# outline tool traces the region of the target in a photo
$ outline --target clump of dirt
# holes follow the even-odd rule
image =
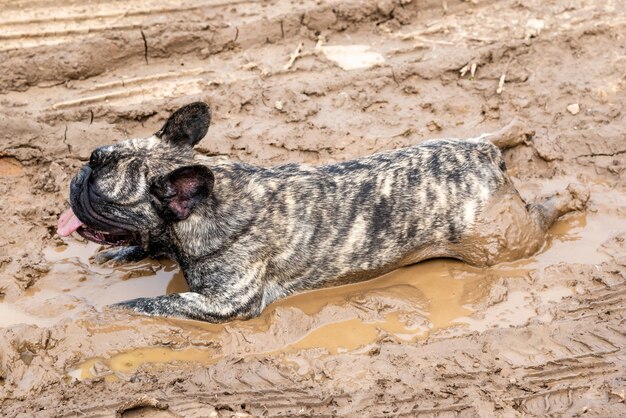
[[[0,409],[2,416],[134,416],[457,415],[461,416],[578,415],[619,416],[624,412],[626,241],[625,15],[618,1],[359,1],[182,2],[145,0],[128,2],[21,0],[5,5],[0,20],[0,214],[4,220],[0,238]],[[536,131],[532,140],[504,152],[508,170],[526,202],[534,201],[577,182],[592,190],[587,212],[568,215],[554,225],[542,250],[529,258],[480,270],[452,260],[430,260],[365,283],[300,294],[273,304],[257,319],[217,325],[142,317],[105,308],[110,303],[134,297],[184,291],[186,284],[177,266],[167,260],[148,260],[124,266],[97,266],[90,261],[98,246],[55,235],[56,219],[67,206],[68,182],[96,146],[153,133],[174,108],[201,99],[213,107],[213,124],[198,151],[258,164],[340,161],[437,137],[468,137],[500,129],[517,116]]]

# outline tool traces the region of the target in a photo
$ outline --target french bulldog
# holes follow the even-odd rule
[[[557,218],[570,211],[583,209],[589,194],[574,186],[539,203],[525,204],[508,177],[500,149],[529,141],[533,133],[517,120],[500,132],[471,139],[438,139],[345,162],[322,165],[294,164],[266,167],[198,155],[193,148],[208,132],[211,116],[208,105],[196,101],[175,111],[158,132],[146,139],[133,139],[94,149],[90,159],[70,183],[70,209],[59,218],[58,235],[67,236],[75,231],[88,240],[115,247],[97,255],[97,260],[136,261],[145,257],[167,256],[178,262],[190,287],[188,292],[125,301],[114,306],[150,315],[217,322],[254,317],[275,300],[297,292],[369,279],[401,267],[434,257],[451,257],[482,267],[530,255],[542,247],[547,229]]]

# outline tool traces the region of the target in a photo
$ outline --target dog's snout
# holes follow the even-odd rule
[[[88,166],[84,166],[79,173],[79,175],[81,178],[81,183],[87,182],[92,173],[92,168]]]

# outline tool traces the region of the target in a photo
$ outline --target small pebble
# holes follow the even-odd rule
[[[580,110],[580,107],[578,103],[573,103],[575,104],[571,104],[566,107],[567,111],[574,115],[578,114]]]
[[[525,36],[527,39],[537,37],[545,27],[545,23],[543,20],[537,19],[532,18],[527,21],[526,28],[526,34]]]

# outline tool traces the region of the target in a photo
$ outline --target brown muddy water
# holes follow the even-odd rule
[[[466,332],[523,325],[532,317],[545,322],[552,320],[549,314],[538,315],[536,306],[555,304],[575,291],[561,284],[545,287],[533,294],[526,290],[509,289],[499,300],[488,302],[494,292],[493,285],[503,278],[523,281],[533,272],[558,263],[570,263],[583,258],[589,263],[602,263],[610,258],[598,249],[611,237],[612,229],[606,227],[626,228],[626,221],[623,217],[590,213],[570,213],[551,227],[545,247],[533,257],[488,268],[475,268],[459,261],[448,259],[435,259],[400,269],[370,281],[295,295],[271,304],[259,318],[220,325],[199,323],[194,321],[176,321],[183,328],[192,325],[214,335],[224,332],[225,327],[259,331],[267,329],[270,317],[279,308],[295,308],[313,318],[325,308],[351,306],[367,310],[368,300],[372,295],[393,306],[385,306],[375,320],[364,320],[356,315],[318,322],[306,335],[287,340],[284,345],[268,350],[247,351],[245,356],[321,348],[332,354],[358,350],[375,341],[381,333],[406,341],[422,338],[437,330],[456,329]],[[26,295],[13,303],[0,303],[0,327],[23,323],[49,326],[67,318],[72,318],[87,304],[99,309],[109,304],[138,297],[147,297],[187,290],[186,282],[176,264],[169,260],[148,260],[113,268],[98,266],[91,263],[89,258],[100,249],[98,245],[69,238],[60,246],[46,249],[45,256],[53,265],[46,278],[27,290]],[[117,380],[116,373],[131,373],[145,363],[161,363],[184,361],[213,364],[223,357],[213,350],[194,348],[179,350],[163,347],[147,347],[85,360],[68,374],[82,380],[100,375],[99,367],[106,369],[105,380]],[[598,191],[593,198],[612,204],[614,199],[623,201],[626,195]]]

